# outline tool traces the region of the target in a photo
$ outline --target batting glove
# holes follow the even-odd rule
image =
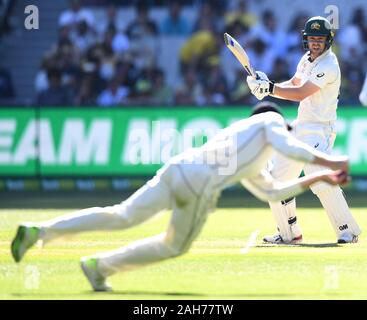
[[[258,80],[264,80],[269,81],[269,78],[268,77],[264,72],[260,71],[256,71],[257,79]]]
[[[273,90],[274,84],[268,80],[257,80],[250,76],[247,77],[247,82],[252,94],[259,100],[261,100],[268,95],[273,93]]]

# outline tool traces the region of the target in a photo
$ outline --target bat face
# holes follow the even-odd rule
[[[239,61],[249,75],[255,77],[256,79],[256,74],[250,64],[249,58],[247,54],[241,45],[232,37],[227,33],[224,33],[224,40],[226,45],[231,51]]]

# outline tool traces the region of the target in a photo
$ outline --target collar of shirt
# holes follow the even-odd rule
[[[313,63],[318,61],[322,59],[324,59],[322,58],[330,54],[331,50],[331,48],[328,49],[315,59],[316,60],[311,61],[310,52],[309,50],[308,53],[307,53],[309,57],[308,60],[309,62]]]

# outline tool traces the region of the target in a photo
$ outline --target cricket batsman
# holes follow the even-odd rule
[[[235,123],[221,131],[201,147],[190,149],[170,159],[157,173],[153,178],[126,200],[113,206],[88,208],[46,222],[21,224],[11,245],[11,252],[15,261],[19,262],[30,247],[38,240],[46,242],[61,236],[95,230],[113,230],[130,228],[145,221],[162,210],[172,209],[172,216],[166,232],[153,237],[137,241],[127,246],[113,251],[101,253],[81,259],[81,268],[95,291],[107,291],[112,289],[105,280],[112,274],[181,255],[187,251],[201,230],[207,218],[208,213],[215,209],[217,200],[222,190],[230,184],[241,181],[246,188],[263,201],[276,201],[297,195],[321,180],[333,185],[348,182],[348,161],[346,157],[334,157],[318,151],[299,141],[288,133],[285,121],[276,107],[267,103],[259,106],[253,116]],[[297,161],[325,166],[337,171],[324,170],[286,183],[277,183],[264,168],[275,150]]]
[[[276,84],[270,81],[263,72],[257,72],[260,79],[256,80],[252,77],[247,77],[247,82],[252,93],[260,100],[269,95],[282,99],[293,101],[299,101],[298,115],[292,130],[294,136],[314,149],[330,154],[336,135],[335,123],[337,118],[337,108],[341,76],[338,61],[331,48],[334,35],[328,20],[320,16],[310,18],[306,23],[302,35],[303,48],[307,51],[298,64],[296,73],[291,79],[285,82]],[[338,243],[350,243],[357,242],[361,231],[350,211],[342,190],[339,186],[333,186],[323,183],[319,183],[311,186],[312,192],[317,195],[324,208],[335,231]],[[279,201],[269,201],[270,207],[278,227],[279,232],[273,236],[265,236],[264,242],[277,244],[302,242],[301,228],[297,225],[296,208],[296,201],[294,197],[287,197]],[[285,181],[299,177],[303,169],[307,176],[322,169],[316,164],[305,164],[286,157],[281,154],[276,154],[273,160],[273,166],[270,170],[272,175],[276,180]]]

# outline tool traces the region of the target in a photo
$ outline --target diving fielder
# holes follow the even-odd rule
[[[293,133],[299,140],[318,150],[329,154],[332,149],[336,135],[335,123],[337,116],[336,111],[338,102],[341,77],[338,61],[331,49],[334,35],[328,20],[318,15],[308,20],[302,33],[303,46],[307,53],[301,58],[294,76],[288,81],[278,84],[272,83],[264,73],[257,72],[261,79],[257,80],[248,76],[247,81],[252,93],[260,100],[269,94],[277,98],[300,102],[298,110],[298,116],[294,124]],[[331,186],[324,183],[319,183],[311,187],[312,192],[317,195],[326,211],[337,237],[338,243],[348,243],[357,242],[361,231],[350,211],[342,190],[339,186]],[[264,238],[264,242],[279,244],[284,243],[298,243],[302,241],[302,232],[297,224],[296,211],[296,202],[294,196],[274,202],[269,202],[271,210],[277,224],[279,233]],[[318,165],[296,162],[281,155],[276,155],[273,162],[271,173],[274,178],[281,181],[285,181],[299,177],[303,168],[306,175],[310,174],[321,169]]]
[[[333,184],[347,182],[348,162],[347,157],[333,157],[315,150],[300,142],[288,133],[284,119],[271,104],[256,110],[257,114],[247,119],[239,121],[221,131],[212,139],[201,147],[192,149],[174,157],[157,172],[156,176],[125,201],[114,206],[89,208],[42,223],[30,223],[20,225],[11,246],[12,255],[16,262],[20,261],[28,249],[38,240],[46,242],[64,235],[88,231],[125,229],[140,224],[162,210],[173,209],[172,217],[166,232],[156,236],[135,242],[118,250],[102,253],[82,259],[81,267],[95,291],[106,291],[111,289],[105,279],[118,271],[125,271],[129,269],[181,255],[189,249],[193,240],[197,237],[207,218],[208,213],[214,210],[221,190],[229,184],[241,181],[246,188],[263,201],[276,201],[299,194],[311,185],[321,180]],[[323,171],[290,182],[279,184],[263,169],[270,158],[274,149],[286,156],[298,161],[323,165],[337,171]]]

